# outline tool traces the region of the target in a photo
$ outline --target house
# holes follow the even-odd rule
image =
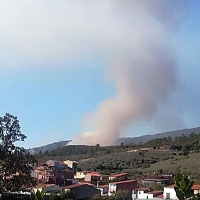
[[[44,189],[45,193],[60,192],[62,192],[62,188],[60,186],[53,184],[45,184],[43,185],[39,185],[35,188],[33,188],[34,192],[38,191],[37,190],[41,191],[44,186]]]
[[[72,180],[70,180],[54,177],[50,177],[48,180],[48,184],[55,184],[60,186],[61,187],[70,185],[74,184],[72,182]]]
[[[107,195],[109,190],[109,185],[101,185],[96,188],[99,189],[101,192],[101,196]]]
[[[173,185],[171,185],[164,187],[163,198],[166,199],[178,199],[176,195],[176,193],[174,189],[175,185],[174,183]]]
[[[200,185],[194,184],[196,185],[193,185],[192,189],[194,190],[194,194],[197,194],[200,189]]]
[[[70,191],[74,193],[75,197],[76,200],[90,199],[92,196],[97,195],[99,194],[100,196],[101,191],[93,186],[94,185],[83,183],[77,183],[79,184],[75,184],[68,186],[67,186],[64,188],[65,192]]]
[[[176,185],[174,184],[172,185],[171,185],[164,187],[163,198],[166,199],[178,199],[176,195],[176,193],[174,189],[174,188]],[[199,189],[200,189],[200,185],[193,185],[192,189],[194,190],[194,194],[197,194]]]
[[[60,170],[54,170],[53,173],[54,177],[66,179],[74,179],[74,173],[72,171]]]
[[[78,162],[74,161],[67,160],[63,162],[63,163],[69,167],[74,173],[76,173]]]
[[[87,173],[91,172],[89,171],[79,171],[78,173],[77,171],[75,177],[78,179],[84,179]]]
[[[85,177],[85,182],[89,182],[95,184],[99,183],[97,182],[100,181],[104,181],[109,180],[109,176],[100,174],[101,173],[95,172],[90,172],[86,174]]]
[[[109,175],[109,180],[119,179],[123,180],[127,180],[128,178],[128,173],[122,173],[118,174],[114,174],[110,176]]]
[[[148,188],[141,187],[134,189],[132,192],[132,199],[138,199],[143,198],[143,194],[150,191]],[[144,199],[146,199],[145,197]]]
[[[108,195],[111,196],[111,195],[119,190],[127,190],[132,192],[133,190],[137,188],[137,181],[135,180],[128,180],[124,181],[118,182],[109,183],[109,190]]]
[[[170,178],[160,177],[157,177],[153,178],[146,178],[142,180],[142,184],[145,185],[156,184],[154,183],[159,184],[169,185],[169,183],[173,180]]]
[[[42,170],[38,170],[36,169],[31,172],[31,177],[36,178],[38,180],[45,179],[46,178],[45,173],[46,172]]]
[[[162,191],[156,191],[158,190],[151,191],[150,192],[148,188],[135,188],[137,189],[133,190],[132,195],[132,199],[162,199],[160,195],[164,194],[163,193]]]
[[[53,168],[59,170],[65,169],[67,167],[65,163],[63,162],[61,162],[53,160],[50,160],[46,161],[46,163],[48,166]]]

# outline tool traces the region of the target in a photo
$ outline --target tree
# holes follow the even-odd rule
[[[186,176],[180,173],[176,173],[175,177],[175,181],[176,185],[174,188],[174,189],[179,200],[192,199],[199,199],[194,197],[197,197],[197,195],[194,195],[194,190],[192,190],[192,187],[194,183],[194,181],[191,181],[188,176]]]
[[[73,192],[72,191],[68,191],[66,192],[62,192],[60,195],[60,196],[62,200],[71,199],[75,199],[75,196]]]
[[[34,156],[29,153],[23,148],[15,145],[15,142],[20,141],[24,141],[27,137],[21,133],[18,118],[10,114],[6,113],[4,117],[0,117],[0,193],[5,195],[9,192],[23,191],[35,185],[35,180],[32,179],[31,175],[32,165],[36,164],[37,162]]]
[[[43,200],[45,195],[45,193],[44,186],[41,191],[37,190],[38,191],[34,192],[35,191],[31,192],[30,198],[31,196],[31,200]]]

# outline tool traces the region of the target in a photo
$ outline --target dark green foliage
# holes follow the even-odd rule
[[[37,190],[36,192],[31,192],[30,198],[32,199],[30,200],[43,200],[45,196],[44,187],[43,187],[41,191]]]
[[[75,199],[74,193],[70,191],[66,192],[62,192],[60,195],[54,194],[56,193],[51,193],[50,198],[49,200],[71,200]]]
[[[62,192],[60,195],[60,196],[62,200],[71,199],[75,199],[75,196],[73,192],[72,191],[68,191],[66,192]]]
[[[26,136],[20,132],[19,122],[17,118],[10,114],[6,113],[6,115],[0,118],[0,192],[5,195],[9,191],[13,192],[18,191],[25,190],[35,185],[35,181],[31,177],[31,173],[32,167],[30,166],[37,163],[36,159],[33,156],[26,152],[24,148],[16,146],[14,142],[20,141],[24,141],[26,138]]]
[[[197,196],[198,198],[198,195],[194,195],[194,190],[192,190],[192,187],[194,183],[194,181],[191,181],[187,175],[184,175],[178,172],[177,174],[176,172],[175,179],[176,186],[174,188],[176,192],[176,196],[177,196],[179,200],[184,200],[189,198],[196,199]]]

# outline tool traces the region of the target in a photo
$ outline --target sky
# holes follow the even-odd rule
[[[120,132],[116,134],[115,137],[131,137],[200,126],[200,108],[199,106],[200,90],[199,91],[200,79],[199,52],[200,52],[200,0],[168,1],[166,5],[164,1],[154,0],[149,3],[150,1],[93,1],[93,0],[73,1],[51,1],[51,0],[38,1],[40,0],[0,1],[0,114],[2,117],[7,112],[17,116],[19,119],[21,130],[27,136],[25,143],[21,143],[25,148],[40,146],[57,141],[82,138],[82,133],[89,132],[97,139],[94,142],[98,141],[102,135],[107,141],[106,134],[108,134],[110,138],[113,131]],[[112,115],[106,111],[115,103],[121,108]],[[119,123],[120,126],[105,128],[98,132],[100,126],[107,126],[106,123]],[[113,128],[110,136],[109,133],[101,134],[101,131],[110,131],[110,128]],[[133,84],[126,81],[134,79]],[[127,92],[125,86],[132,88]],[[148,68],[148,63],[154,63]],[[158,73],[159,69],[163,69],[164,71]],[[168,64],[161,66],[165,61]],[[129,71],[134,74],[129,76]],[[112,113],[116,108],[114,105]],[[167,56],[160,60],[160,57]],[[113,117],[115,120],[109,121]],[[120,63],[120,67],[116,67]]]

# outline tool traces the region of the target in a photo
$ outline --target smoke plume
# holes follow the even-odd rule
[[[123,129],[137,121],[150,118],[157,110],[160,103],[166,101],[170,94],[175,88],[177,83],[176,74],[176,57],[171,43],[171,39],[176,30],[175,30],[178,25],[178,16],[174,14],[172,9],[178,6],[170,1],[143,1],[124,1],[121,3],[112,1],[108,10],[110,17],[115,17],[116,21],[121,28],[120,35],[116,31],[117,39],[108,43],[113,46],[104,46],[109,62],[109,66],[107,70],[107,77],[112,81],[116,88],[116,95],[112,98],[104,100],[100,104],[95,111],[84,116],[84,122],[88,131],[75,137],[72,144],[86,144],[91,145],[95,144],[106,145],[110,145],[114,143],[116,139],[120,137]],[[106,31],[104,37],[106,40]],[[101,44],[104,45],[104,40]]]

